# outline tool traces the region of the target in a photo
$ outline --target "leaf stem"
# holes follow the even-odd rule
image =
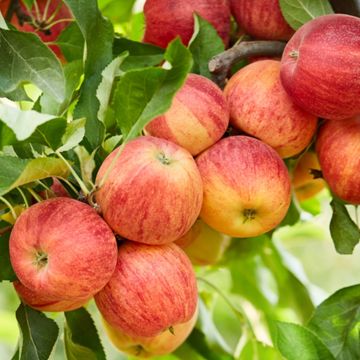
[[[20,187],[17,187],[18,192],[20,193],[24,201],[26,208],[29,208],[29,204],[27,199],[24,193]]]
[[[51,29],[54,25],[64,22],[74,22],[74,19],[72,18],[67,18],[63,19],[60,19],[50,23],[46,26],[41,29],[42,30],[44,31],[47,30]]]
[[[35,200],[39,203],[43,201],[43,198],[38,194],[31,188],[27,188],[28,192],[33,196]]]
[[[55,152],[59,158],[63,160],[66,165],[69,169],[71,173],[74,177],[79,185],[84,195],[85,196],[87,197],[88,196],[90,192],[89,191],[84,183],[70,164],[62,155],[59,151],[55,151]]]
[[[67,179],[62,177],[57,177],[66,183],[71,189],[75,194],[78,194],[78,191],[72,183]]]
[[[6,198],[2,196],[0,196],[0,200],[9,208],[12,215],[15,221],[17,219],[17,215],[16,212],[11,204],[7,199],[6,201]]]

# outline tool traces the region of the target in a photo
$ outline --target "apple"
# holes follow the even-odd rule
[[[301,201],[311,198],[325,188],[325,182],[320,178],[315,178],[311,173],[312,169],[320,171],[320,165],[316,153],[313,151],[309,151],[302,155],[302,156],[296,165],[293,174],[292,182],[295,190],[295,194],[298,200]]]
[[[60,48],[57,45],[53,44],[57,39],[60,34],[69,24],[74,19],[70,11],[66,5],[62,0],[36,0],[36,7],[35,5],[35,0],[30,7],[22,0],[20,3],[20,10],[27,19],[19,19],[16,13],[14,12],[10,21],[15,27],[21,31],[28,32],[34,32],[40,37],[43,42],[50,43],[49,46],[62,61],[63,59]]]
[[[360,115],[342,121],[327,121],[321,128],[319,132],[316,144],[316,149],[324,178],[330,188],[338,197],[346,202],[357,205],[360,205]]]
[[[231,238],[213,229],[200,219],[198,219],[189,231],[181,238],[175,241],[175,244],[181,247],[188,256],[193,264],[202,266],[215,264],[222,258],[223,254],[230,243]]]
[[[308,146],[316,131],[317,127],[317,118],[295,105],[282,86],[280,79],[280,62],[275,60],[261,60],[244,67],[231,77],[225,88],[224,93],[228,101],[230,109],[230,123],[235,127],[263,141],[275,149],[282,158],[287,158],[295,155],[299,153]]]
[[[212,81],[202,76],[194,74],[189,74],[183,87],[177,93],[173,100],[171,107],[164,115],[158,117],[149,123],[145,128],[147,133],[151,135],[169,140],[181,146],[189,151],[192,155],[196,155],[212,145],[222,137],[228,127],[229,119],[229,112],[227,104],[222,92]]]
[[[254,237],[265,233],[275,228],[285,217],[291,201],[291,190],[289,174],[284,163],[277,153],[271,147],[257,139],[246,136],[231,136],[221,140],[199,156],[196,161],[204,184],[204,198],[200,216],[207,224],[222,233],[235,237]]]
[[[195,312],[191,319],[184,323],[173,326],[172,332],[168,331],[165,331],[154,337],[132,337],[128,335],[123,331],[114,328],[103,319],[103,322],[106,332],[114,346],[121,351],[131,356],[135,356],[141,358],[149,358],[149,357],[165,355],[170,353],[177,349],[186,339],[189,335],[194,327],[197,319],[197,312]]]
[[[62,299],[45,296],[41,293],[36,292],[26,287],[18,281],[14,281],[13,285],[21,300],[29,306],[40,311],[55,312],[61,312],[74,310],[79,308],[85,305],[90,299],[89,297],[83,298],[70,299],[62,300]]]
[[[287,40],[293,35],[294,31],[287,23],[284,18],[280,9],[279,0],[230,0],[231,7],[231,11],[240,27],[244,29],[247,34],[260,39],[275,40]]]
[[[166,331],[171,332],[176,325],[188,322],[193,316],[197,307],[197,287],[195,275],[190,261],[182,250],[176,244],[154,245],[147,245],[128,241],[120,244],[116,269],[107,285],[95,296],[95,301],[100,312],[107,323],[117,330],[135,338],[140,337],[155,337]]]
[[[226,46],[229,42],[230,26],[230,9],[228,0],[199,0],[195,1],[191,0],[147,0],[144,7],[145,23],[145,29],[144,42],[166,48],[169,42],[179,36],[184,44],[187,46],[194,32],[194,13],[196,13],[205,19],[213,25],[224,42]]]
[[[115,237],[105,221],[88,205],[70,198],[58,197],[41,202],[30,207],[19,216],[12,230],[9,242],[10,258],[14,270],[21,283],[32,291],[39,294],[45,298],[53,298],[67,300],[84,299],[93,295],[103,288],[110,278],[116,266],[117,248]]]
[[[105,160],[101,166],[97,175],[96,182],[99,187],[103,177],[109,168],[111,169],[105,182],[96,193],[96,201],[100,207],[105,220],[116,233],[127,239],[148,244],[162,244],[174,241],[186,233],[197,219],[201,208],[203,193],[202,181],[194,159],[188,151],[169,141],[149,136],[143,136],[127,143],[119,158],[115,159],[118,149],[114,150]]]
[[[286,91],[296,104],[305,110],[319,117],[332,120],[339,120],[348,118],[360,113],[360,18],[341,14],[333,14],[319,17],[303,25],[295,34],[288,43],[284,51],[281,62],[281,81]]]

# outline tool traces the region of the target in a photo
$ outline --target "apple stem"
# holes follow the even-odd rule
[[[286,43],[281,41],[242,41],[237,43],[231,48],[217,55],[211,59],[208,65],[210,71],[213,75],[213,81],[218,84],[222,89],[225,85],[226,79],[232,66],[241,60],[253,56],[279,56],[283,53]]]
[[[29,204],[27,199],[24,193],[20,187],[17,187],[17,189],[23,199],[24,203],[26,208],[29,208]]]
[[[85,184],[75,171],[70,164],[62,155],[59,151],[57,151],[55,152],[58,157],[63,160],[63,161],[66,165],[76,180],[80,187],[84,195],[87,197],[89,196],[90,192],[87,188]]]
[[[68,179],[62,177],[58,177],[56,178],[60,179],[66,183],[76,195],[77,193],[78,195],[78,191],[75,187]]]
[[[358,205],[354,205],[355,209],[355,220],[356,224],[360,229],[359,216],[359,210],[358,212],[359,207]]]
[[[9,208],[12,215],[15,221],[17,218],[17,216],[16,212],[11,204],[5,197],[1,196],[0,197],[0,201],[1,201]]]

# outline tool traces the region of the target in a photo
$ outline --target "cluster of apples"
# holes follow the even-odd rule
[[[163,115],[151,121],[144,130],[146,134],[113,151],[101,165],[96,180],[98,187],[95,197],[101,211],[101,217],[91,206],[65,196],[49,199],[32,206],[19,216],[13,228],[10,239],[11,262],[19,280],[14,285],[23,301],[34,308],[45,311],[66,311],[80,307],[94,297],[110,338],[119,349],[130,354],[146,356],[171,352],[185,340],[195,324],[197,311],[197,289],[195,275],[189,258],[180,247],[184,248],[194,264],[207,264],[206,253],[211,246],[215,246],[222,252],[231,237],[254,237],[274,229],[284,219],[290,204],[292,187],[291,178],[283,159],[296,156],[306,150],[317,134],[316,148],[324,178],[337,196],[350,203],[360,204],[360,18],[343,15],[331,15],[318,18],[306,24],[290,38],[281,61],[261,60],[246,66],[231,77],[223,91],[208,79],[199,75],[189,74],[184,85],[174,98],[171,108]],[[230,6],[227,0],[178,1],[174,0],[147,0],[145,5],[146,27],[145,41],[165,47],[177,34],[187,44],[193,31],[193,13],[197,12],[214,24],[226,44],[229,40]],[[265,2],[232,0],[233,14],[247,32],[255,37],[288,39],[293,31],[284,23],[277,0],[269,2],[278,10],[264,12],[273,20],[255,21],[255,13],[263,8]],[[197,238],[205,239],[199,252],[191,246]],[[229,124],[241,135],[226,135]],[[318,132],[318,117],[327,119]],[[122,238],[118,244],[114,233]],[[253,8],[253,16],[245,16]]]

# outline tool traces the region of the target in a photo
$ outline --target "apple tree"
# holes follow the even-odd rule
[[[360,2],[328,0],[145,0],[6,0],[0,2],[0,359],[51,359],[90,360],[150,358],[168,360],[245,360],[266,359],[353,360],[360,358],[360,279],[359,274],[360,206]]]

